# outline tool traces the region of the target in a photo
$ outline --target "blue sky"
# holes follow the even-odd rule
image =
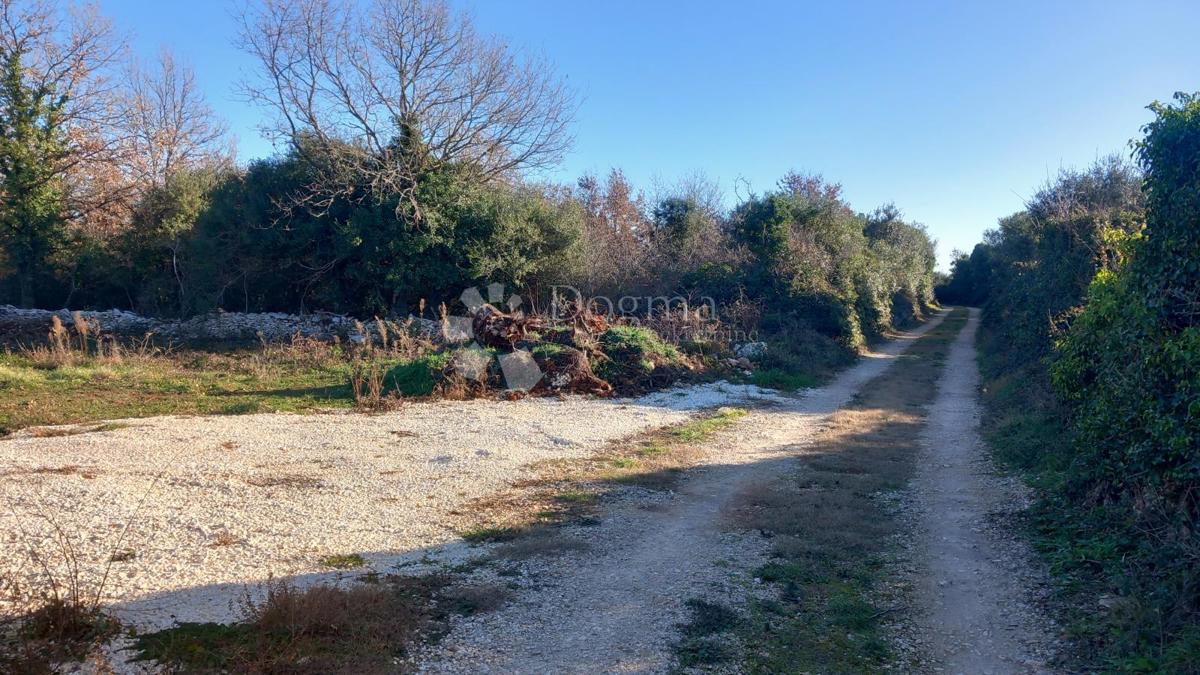
[[[1199,2],[757,2],[577,2],[541,0],[453,0],[473,14],[480,30],[501,35],[515,47],[548,57],[581,95],[574,150],[550,178],[570,183],[584,172],[620,167],[640,187],[701,171],[720,183],[732,203],[736,186],[764,191],[789,169],[818,173],[844,184],[846,197],[860,211],[894,201],[909,218],[925,223],[938,241],[943,266],[953,248],[969,249],[999,217],[1020,209],[1024,199],[1061,167],[1082,166],[1111,151],[1129,154],[1128,142],[1150,118],[1144,106],[1177,90],[1200,90],[1200,58],[1195,32],[1200,23]],[[272,153],[255,129],[261,112],[237,99],[232,86],[253,64],[233,46],[235,3],[212,1],[99,0],[102,11],[131,36],[135,50],[149,56],[165,45],[192,64],[209,100],[237,134],[242,160]]]

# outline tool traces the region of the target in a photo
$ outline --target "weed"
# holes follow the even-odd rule
[[[555,531],[549,528],[539,528],[538,530],[512,540],[500,546],[491,554],[496,559],[522,560],[536,557],[587,550],[588,545],[584,542],[566,535],[560,531]]]
[[[667,447],[659,443],[650,442],[637,450],[638,454],[647,457],[655,457],[665,454],[669,451]]]
[[[220,531],[214,537],[211,546],[218,547],[225,547],[232,546],[244,543],[244,539],[228,531]]]
[[[320,559],[319,564],[324,567],[342,570],[354,569],[364,566],[366,562],[362,555],[356,554],[338,554],[326,556]]]
[[[443,374],[450,363],[451,356],[447,351],[427,355],[392,366],[386,373],[383,383],[387,389],[408,397],[421,397],[434,395],[443,380]]]
[[[486,543],[511,541],[519,536],[526,530],[522,527],[500,526],[482,526],[468,529],[460,532],[460,537],[470,543]]]
[[[718,638],[712,637],[689,637],[683,639],[675,645],[673,650],[678,664],[681,668],[691,668],[699,666],[714,665],[731,661],[736,657],[737,653],[731,644]]]
[[[258,401],[251,400],[227,404],[215,412],[226,415],[241,415],[257,413],[262,411],[262,404]]]
[[[679,440],[686,443],[693,443],[707,439],[721,429],[731,425],[739,419],[747,414],[746,409],[736,408],[720,408],[715,414],[681,425],[670,430],[670,435]]]
[[[137,551],[127,548],[112,552],[109,558],[110,562],[129,562],[135,560],[137,557]]]
[[[110,638],[119,632],[121,624],[95,607],[75,603],[63,599],[49,599],[13,624],[0,624],[0,671],[15,673],[43,673],[58,672],[57,666],[65,661],[82,659],[93,646]]]
[[[0,579],[0,599],[7,608],[17,612],[14,620],[0,621],[0,672],[58,672],[57,666],[65,660],[79,660],[94,646],[117,634],[120,624],[102,610],[101,604],[114,564],[135,559],[137,552],[125,545],[133,523],[137,521],[141,504],[119,531],[106,563],[92,576],[86,568],[87,561],[73,538],[50,513],[39,514],[39,519],[48,532],[52,546],[35,548],[33,542],[43,540],[27,528],[25,522],[19,518],[14,521],[15,531],[26,543],[29,563],[40,571],[36,587],[26,587],[14,579]],[[146,489],[153,490],[161,474]],[[73,474],[78,467],[68,467],[67,471]]]
[[[690,599],[685,603],[691,612],[691,620],[682,627],[682,633],[686,636],[704,636],[729,630],[738,625],[739,618],[736,612],[723,605],[700,599]]]
[[[301,589],[285,582],[268,583],[264,599],[256,601],[247,596],[241,604],[241,621],[230,625],[186,623],[167,630],[137,636],[136,646],[141,658],[156,660],[170,670],[214,672],[315,674],[333,672],[381,672],[390,670],[425,633],[439,632],[450,614],[479,611],[498,605],[483,594],[450,594],[446,579],[439,577],[414,578],[389,577],[370,584],[355,584],[348,587],[321,585]]]
[[[573,488],[568,488],[558,493],[555,497],[556,501],[571,504],[589,504],[594,502],[597,498],[596,494]]]
[[[760,387],[785,391],[793,391],[816,386],[818,382],[817,378],[809,373],[788,371],[781,368],[763,368],[753,372],[751,376],[751,382]]]
[[[246,478],[244,482],[257,487],[276,487],[309,488],[321,486],[321,481],[317,478],[301,474],[289,473],[279,473],[253,476]]]
[[[349,377],[353,396],[356,408],[363,410],[379,410],[390,407],[390,401],[384,397],[384,368],[381,364],[365,360],[356,360],[352,363]]]
[[[691,599],[686,602],[691,614],[690,620],[680,626],[682,638],[673,648],[679,667],[688,668],[703,665],[711,665],[731,660],[737,654],[728,640],[720,638],[718,634],[728,632],[739,626],[740,618],[737,613],[723,605],[700,599]]]
[[[594,365],[596,375],[608,381],[620,390],[635,391],[653,388],[679,376],[681,372],[687,370],[686,359],[675,346],[665,341],[651,329],[639,326],[613,326],[600,336],[599,345],[605,356]]]

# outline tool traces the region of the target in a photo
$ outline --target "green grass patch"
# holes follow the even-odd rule
[[[716,413],[710,416],[690,422],[674,428],[669,431],[670,435],[682,442],[691,443],[705,440],[713,435],[721,429],[729,426],[748,413],[745,409],[737,408],[720,408]]]
[[[607,353],[622,355],[638,354],[643,355],[656,356],[669,360],[677,360],[680,356],[679,350],[673,345],[664,341],[651,329],[638,326],[613,326],[601,336],[602,345]]]
[[[416,397],[430,396],[435,392],[438,385],[442,380],[442,374],[451,361],[451,354],[446,351],[425,356],[395,365],[388,370],[384,377],[385,393],[396,392],[405,396]]]
[[[642,390],[666,383],[660,379],[669,377],[685,360],[678,348],[662,339],[659,335],[649,328],[625,325],[612,327],[600,336],[599,343],[605,357],[593,364],[596,374],[619,389]]]
[[[651,443],[641,448],[636,452],[643,457],[652,458],[666,454],[669,450],[666,446],[660,443]]]
[[[337,554],[327,556],[320,559],[319,564],[324,567],[335,569],[345,570],[358,568],[364,566],[366,563],[365,559],[359,554]]]
[[[819,383],[817,377],[811,373],[790,371],[777,367],[775,368],[765,368],[754,371],[750,378],[751,382],[760,387],[785,391],[794,391],[815,386]]]
[[[128,358],[116,363],[93,362],[51,368],[14,353],[0,353],[0,434],[32,426],[70,424],[117,418],[133,418],[169,414],[241,414],[253,412],[300,412],[323,408],[350,408],[354,404],[347,384],[348,368],[343,362],[313,363],[273,362],[252,350],[222,354],[184,352],[161,356]]]
[[[590,504],[595,502],[598,497],[595,493],[572,488],[561,491],[555,495],[555,500],[563,503],[572,504]]]

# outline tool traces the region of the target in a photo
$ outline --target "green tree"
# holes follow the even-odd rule
[[[25,77],[24,52],[15,49],[4,58],[0,84],[0,179],[4,191],[0,195],[0,241],[18,279],[20,304],[31,308],[36,301],[36,280],[46,268],[49,258],[65,240],[64,205],[64,187],[57,168],[66,154],[67,143],[62,125],[62,116],[67,99],[48,86],[31,86]]]

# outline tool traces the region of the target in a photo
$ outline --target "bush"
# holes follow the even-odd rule
[[[450,363],[452,355],[447,352],[438,352],[400,363],[390,368],[384,376],[384,393],[395,392],[404,396],[419,397],[432,395],[443,381],[445,372]]]
[[[1104,160],[1087,172],[1067,172],[1035,197],[1028,210],[1005,219],[969,257],[960,255],[942,292],[947,301],[986,299],[982,339],[990,404],[1002,412],[989,433],[1000,457],[1031,472],[1042,493],[1034,518],[1042,551],[1087,606],[1078,625],[1084,659],[1104,659],[1107,669],[1184,672],[1195,668],[1196,635],[1200,633],[1200,546],[1194,538],[1200,521],[1200,283],[1200,97],[1179,94],[1174,104],[1150,106],[1156,116],[1136,150],[1143,176],[1117,159]],[[1106,612],[1096,617],[1093,607],[1096,595],[1109,597]]]
[[[1116,544],[1104,559],[1110,579],[1131,610],[1114,654],[1128,663],[1144,663],[1155,669],[1178,669],[1180,656],[1193,648],[1200,620],[1200,549],[1193,537],[1200,520],[1200,476],[1196,455],[1200,450],[1200,264],[1200,97],[1180,94],[1173,105],[1153,104],[1156,119],[1146,127],[1146,136],[1137,149],[1144,170],[1148,215],[1144,237],[1128,241],[1129,263],[1097,276],[1089,291],[1089,301],[1059,345],[1061,355],[1053,370],[1055,386],[1072,408],[1077,443],[1065,495],[1071,502],[1105,515],[1096,525]]]
[[[651,329],[638,326],[621,325],[611,327],[598,338],[603,355],[595,369],[597,375],[613,384],[618,390],[632,392],[651,388],[674,379],[686,370],[686,360],[676,347],[666,342]]]

